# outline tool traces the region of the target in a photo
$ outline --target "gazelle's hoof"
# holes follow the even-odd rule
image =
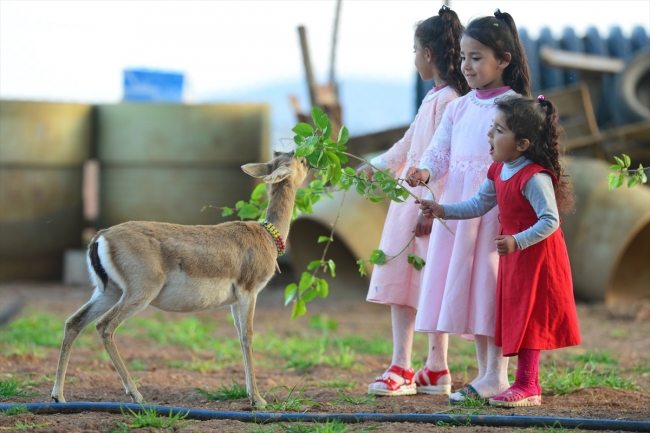
[[[144,403],[144,399],[142,395],[138,392],[136,391],[132,393],[128,393],[132,399],[132,401],[136,404],[140,404]]]
[[[63,396],[59,397],[55,396],[56,395],[51,395],[52,400],[56,403],[66,403],[66,402]]]
[[[259,399],[253,400],[251,398],[251,404],[253,407],[262,408],[267,406],[267,403],[263,398],[259,397]]]

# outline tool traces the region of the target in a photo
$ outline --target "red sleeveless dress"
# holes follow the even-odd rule
[[[547,350],[577,345],[581,342],[573,292],[571,272],[563,231],[559,228],[547,238],[527,248],[500,257],[497,282],[497,319],[495,331],[495,344],[502,347],[504,356],[515,356],[521,349],[532,349]],[[489,169],[488,178],[494,182],[500,214],[500,235],[515,235],[533,226],[539,220],[534,209],[522,193],[525,184],[534,174],[542,172],[549,174],[556,185],[557,180],[553,173],[534,163],[527,165],[506,181],[499,179],[504,163],[493,163]]]

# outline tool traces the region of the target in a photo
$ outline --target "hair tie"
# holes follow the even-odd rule
[[[496,8],[494,12],[494,16],[497,18],[499,18],[502,14],[499,8]]]
[[[537,97],[538,102],[542,105],[544,105],[545,100],[545,96],[541,94]]]
[[[438,13],[441,17],[443,14],[443,13],[451,9],[450,8],[450,7],[445,4],[443,4],[439,10]]]

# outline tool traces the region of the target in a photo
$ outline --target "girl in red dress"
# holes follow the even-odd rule
[[[502,347],[504,356],[519,356],[515,382],[510,388],[488,401],[490,405],[508,407],[541,405],[542,390],[539,384],[538,374],[540,350],[548,350],[581,344],[574,298],[569,260],[558,212],[573,210],[572,186],[560,165],[561,151],[559,139],[562,132],[555,107],[540,94],[537,101],[527,98],[511,97],[496,101],[497,109],[488,137],[493,161],[486,179],[475,196],[463,202],[442,205],[425,199],[421,205],[424,214],[430,217],[434,214],[444,219],[467,219],[481,216],[499,203],[500,232],[494,239],[500,257],[497,286],[497,304],[495,344]]]

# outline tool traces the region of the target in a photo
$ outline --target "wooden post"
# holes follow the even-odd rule
[[[316,86],[314,78],[313,73],[310,57],[308,44],[306,34],[306,30],[304,26],[299,26],[298,29],[303,57],[303,59],[305,70],[309,93],[311,106],[318,106],[316,95]]]

